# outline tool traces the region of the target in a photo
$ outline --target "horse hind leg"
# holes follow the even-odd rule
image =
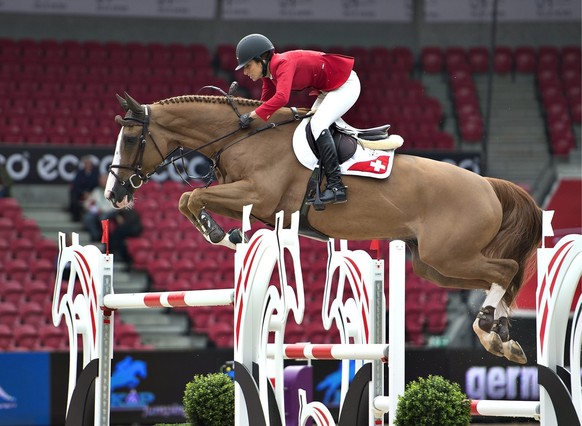
[[[498,284],[493,283],[491,288],[473,324],[473,329],[483,346],[491,353],[500,357],[504,357],[513,362],[524,364],[527,362],[527,358],[520,344],[512,339],[510,339],[509,332],[509,320],[506,307],[502,300],[505,290]]]
[[[509,338],[509,322],[507,318],[507,310],[503,305],[502,299],[506,290],[494,281],[510,283],[517,270],[517,265],[514,261],[506,259],[490,259],[480,255],[472,261],[463,263],[459,259],[459,264],[452,263],[455,267],[450,271],[451,275],[465,276],[468,278],[453,278],[442,273],[434,267],[425,262],[419,254],[417,245],[409,243],[408,246],[411,250],[413,257],[413,267],[416,274],[436,283],[441,286],[468,289],[489,289],[489,293],[477,317],[473,323],[473,329],[482,344],[487,351],[497,356],[503,356],[514,362],[525,363],[527,359],[519,343]],[[490,273],[485,281],[479,274],[473,271],[488,271],[497,270],[497,275]],[[446,268],[440,268],[449,271],[451,263],[448,263]]]
[[[507,308],[502,301],[497,307],[495,311],[495,315],[496,319],[494,320],[493,331],[498,334],[501,340],[503,348],[503,355],[509,360],[518,363],[523,364],[527,363],[527,358],[520,344],[516,341],[510,338],[509,328],[510,326],[509,316],[507,312]]]

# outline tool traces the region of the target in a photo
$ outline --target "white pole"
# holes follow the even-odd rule
[[[495,400],[476,400],[472,402],[472,411],[473,415],[490,416],[517,417],[524,417],[539,418],[540,412],[540,401],[517,401]]]
[[[389,420],[388,425],[393,426],[396,414],[396,409],[399,395],[403,395],[405,386],[405,305],[405,245],[403,241],[395,240],[390,243],[389,260],[389,364],[388,386],[389,398]]]

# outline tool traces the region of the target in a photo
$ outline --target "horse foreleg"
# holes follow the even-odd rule
[[[242,198],[252,192],[247,184],[241,181],[232,184],[222,185],[206,188],[200,188],[193,191],[182,194],[179,203],[179,211],[201,232],[205,239],[213,244],[223,245],[235,250],[237,244],[243,241],[244,237],[241,231],[237,229],[226,232],[220,226],[214,219],[209,212],[210,211],[226,216],[234,218],[241,218],[242,206],[253,202]]]

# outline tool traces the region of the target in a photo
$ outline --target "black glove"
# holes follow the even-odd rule
[[[250,118],[250,113],[244,113],[246,114],[242,114],[239,118],[239,121],[240,127],[244,129],[249,127],[250,123],[252,120],[251,116]]]

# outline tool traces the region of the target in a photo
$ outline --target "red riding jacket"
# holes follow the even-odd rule
[[[269,66],[271,77],[264,77],[263,80],[261,100],[266,101],[254,111],[262,120],[267,121],[275,111],[288,103],[292,90],[301,90],[309,88],[325,92],[335,90],[346,82],[353,68],[354,61],[352,57],[306,50],[296,50],[287,52],[273,54]]]

